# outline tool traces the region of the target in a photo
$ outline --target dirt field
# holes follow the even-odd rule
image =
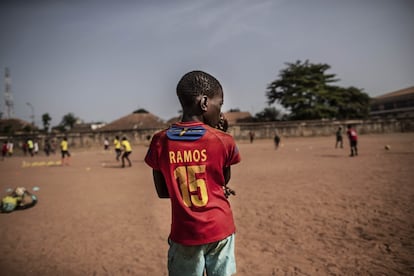
[[[236,251],[238,275],[414,275],[414,133],[406,134],[360,135],[358,157],[349,157],[348,143],[344,149],[334,149],[334,137],[282,139],[282,146],[276,151],[271,140],[258,140],[253,143],[240,142],[239,146],[243,161],[233,167],[230,185],[238,194],[230,198],[237,226]],[[133,167],[121,169],[114,159],[114,153],[101,150],[73,153],[70,167],[46,166],[48,161],[59,161],[59,156],[13,157],[0,162],[0,192],[3,197],[9,187],[23,186],[31,190],[35,187],[39,202],[34,208],[0,215],[0,234],[1,240],[0,275],[167,275],[166,261],[170,216],[169,201],[158,199],[152,182],[152,173],[143,161],[146,150],[144,146],[134,146],[132,155]],[[388,143],[390,150],[383,149]]]

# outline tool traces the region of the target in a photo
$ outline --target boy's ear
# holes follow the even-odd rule
[[[204,94],[201,98],[200,103],[200,107],[203,112],[206,112],[208,108],[208,97],[205,95]]]

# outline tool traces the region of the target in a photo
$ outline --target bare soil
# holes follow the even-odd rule
[[[403,134],[361,135],[359,141],[359,157],[349,157],[349,146],[345,142],[344,149],[334,147],[336,137],[300,138],[282,138],[281,145],[276,151],[271,140],[257,140],[252,143],[242,141],[238,143],[243,161],[232,168],[231,186],[238,194],[230,198],[237,227],[236,241],[237,275],[414,275],[414,133]],[[1,240],[0,275],[167,275],[167,240],[171,218],[169,201],[157,197],[152,181],[151,169],[143,162],[147,147],[134,145],[132,156],[133,167],[121,169],[113,151],[94,150],[73,152],[70,166],[55,166],[60,159],[58,154],[48,157],[42,155],[31,157],[15,156],[0,162],[0,194],[3,198],[8,189],[23,186],[37,195],[39,202],[33,208],[0,215],[0,234]]]

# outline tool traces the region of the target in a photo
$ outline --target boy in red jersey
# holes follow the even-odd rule
[[[213,76],[201,71],[192,71],[182,77],[177,86],[177,94],[183,110],[182,120],[169,128],[154,135],[144,161],[153,169],[153,178],[158,196],[162,198],[170,198],[172,210],[172,223],[169,238],[168,265],[169,275],[181,276],[192,275],[202,276],[205,270],[207,275],[233,275],[236,271],[234,251],[234,238],[235,228],[232,211],[224,191],[225,185],[230,181],[230,166],[241,161],[238,149],[232,136],[213,127],[219,124],[221,107],[223,103],[223,91],[221,85]]]
[[[352,125],[348,125],[347,128],[348,128],[347,133],[348,139],[349,137],[350,147],[351,152],[350,155],[351,157],[356,156],[358,155],[357,142],[358,138],[356,130],[353,127],[352,129]]]

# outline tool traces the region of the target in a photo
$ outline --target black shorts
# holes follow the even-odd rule
[[[70,157],[71,156],[69,152],[70,151],[63,151],[62,149],[61,154],[62,158],[64,158],[66,156]]]
[[[124,152],[122,156],[124,158],[128,158],[128,156],[133,152]]]

